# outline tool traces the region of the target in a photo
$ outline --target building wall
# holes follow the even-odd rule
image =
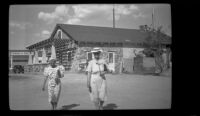
[[[143,70],[137,67],[141,67],[139,65],[143,66],[143,62],[145,63],[144,66],[147,67],[152,67],[152,66],[154,63],[149,60],[143,59],[146,60],[140,63],[141,64],[136,64],[134,65],[135,60],[134,62],[135,55],[133,51],[136,50],[136,54],[137,53],[145,48],[131,48],[113,47],[98,47],[100,48],[104,51],[103,52],[101,57],[106,60],[107,63],[108,61],[108,53],[110,52],[114,52],[114,60],[115,58],[114,65],[115,65],[114,70],[115,70],[114,73],[121,73],[122,71],[131,73],[134,72],[134,68],[135,68],[137,72],[137,70]],[[89,52],[95,47],[78,47],[75,51],[74,58],[72,64],[71,70],[72,72],[76,72],[80,71],[80,67],[79,65],[83,63],[83,64],[87,62],[87,52]]]
[[[141,51],[145,49],[143,48],[122,48],[123,50],[123,72],[127,72],[132,73],[134,70],[134,58],[137,56],[134,54],[137,54]]]
[[[29,50],[9,50],[9,61],[8,65],[9,63],[9,68],[11,68],[11,56],[12,58],[12,67],[14,67],[16,65],[20,65],[24,66],[28,64],[29,54],[33,54],[34,53],[30,53]]]
[[[114,66],[115,70],[115,73],[119,73],[120,72],[122,57],[123,56],[123,52],[122,48],[116,47],[98,47],[100,48],[104,51],[103,52],[101,57],[106,60],[107,63],[108,61],[108,52],[113,52],[115,53],[114,57],[115,61],[114,60],[115,68]],[[71,71],[76,72],[80,70],[79,68],[79,64],[83,63],[81,62],[86,62],[87,58],[87,52],[89,52],[95,47],[78,47],[75,51],[74,58],[72,64]]]
[[[25,73],[32,74],[43,74],[44,70],[44,68],[48,66],[48,63],[44,63],[46,64],[39,64],[29,65],[25,65],[24,67]]]
[[[12,64],[13,66],[18,65],[26,66],[24,65],[28,64],[28,60],[29,56],[27,55],[16,55],[12,56]],[[11,65],[11,55],[9,58],[9,68]]]
[[[139,52],[144,50],[144,48],[123,48],[123,58],[131,58],[136,57],[134,53],[134,50],[137,55]]]

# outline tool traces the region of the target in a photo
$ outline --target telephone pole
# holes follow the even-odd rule
[[[154,9],[153,7],[152,18],[152,27],[154,30]]]
[[[113,6],[113,28],[115,28],[115,14],[114,3]]]

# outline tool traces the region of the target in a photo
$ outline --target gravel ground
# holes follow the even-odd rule
[[[105,111],[107,109],[111,110],[114,109],[167,109],[171,108],[171,77],[165,76],[138,75],[132,74],[123,74],[115,75],[107,74],[108,96],[108,100],[105,102],[104,107]],[[48,97],[47,88],[46,86],[46,91],[42,92],[42,87],[44,76],[40,75],[16,74],[12,74],[14,75],[9,75],[9,104],[11,110],[47,110],[51,109],[51,108],[48,102]],[[62,89],[60,99],[58,105],[58,110],[93,110],[95,105],[90,101],[88,91],[86,87],[86,75],[82,74],[74,74],[70,73],[65,75],[62,79]]]

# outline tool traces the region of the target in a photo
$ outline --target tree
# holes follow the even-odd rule
[[[149,53],[153,53],[155,58],[156,72],[154,72],[159,74],[163,71],[164,65],[163,66],[162,51],[163,47],[161,41],[164,37],[165,35],[163,31],[162,32],[162,28],[164,27],[160,26],[156,29],[149,27],[151,26],[145,25],[140,25],[139,27],[141,31],[146,32],[147,32],[148,36],[147,34],[146,41],[144,43],[146,50],[145,48],[144,53],[148,54]]]

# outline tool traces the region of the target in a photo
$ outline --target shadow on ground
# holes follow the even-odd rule
[[[80,104],[69,104],[71,105],[66,105],[62,106],[61,110],[69,110],[75,107],[80,106]]]
[[[102,108],[105,110],[113,110],[117,108],[118,106],[116,104],[112,103],[108,104]]]

